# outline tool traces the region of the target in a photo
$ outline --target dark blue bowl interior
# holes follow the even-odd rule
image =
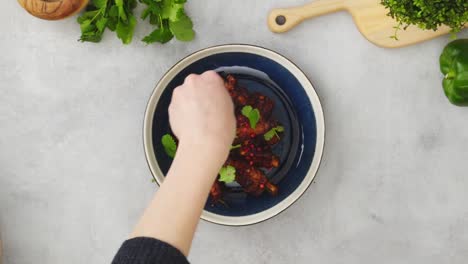
[[[266,193],[259,197],[253,197],[234,191],[227,196],[229,206],[227,207],[221,204],[215,205],[208,201],[205,207],[206,211],[225,216],[245,216],[261,212],[274,206],[294,192],[304,179],[308,171],[314,156],[316,141],[316,122],[312,105],[306,93],[299,82],[285,67],[270,59],[256,54],[237,52],[230,52],[208,56],[193,63],[176,75],[163,92],[157,104],[153,119],[153,147],[157,161],[163,173],[167,173],[172,161],[165,153],[160,141],[163,135],[170,132],[168,117],[168,109],[173,89],[182,84],[186,76],[192,73],[200,74],[208,70],[216,70],[222,67],[239,66],[251,68],[267,74],[271,80],[259,80],[258,76],[250,78],[244,75],[236,76],[243,81],[249,90],[259,90],[275,101],[275,111],[273,115],[287,128],[288,134],[285,133],[287,140],[274,151],[281,156],[281,164],[285,164],[276,171],[271,171],[267,175],[273,182],[278,184],[279,194],[274,197]]]

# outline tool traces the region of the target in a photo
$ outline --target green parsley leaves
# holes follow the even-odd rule
[[[280,138],[278,134],[279,133],[284,132],[284,127],[282,126],[276,126],[271,129],[266,133],[264,135],[264,139],[267,141],[271,140],[274,136],[278,136],[276,137]]]
[[[235,181],[236,174],[235,176],[236,171],[235,167],[229,165],[225,167],[222,167],[219,173],[220,176],[219,179],[220,182],[230,183],[234,181]]]
[[[137,6],[137,0],[92,0],[85,11],[77,20],[80,25],[81,31],[81,36],[79,40],[83,42],[100,42],[106,29],[116,32],[117,36],[121,40],[123,44],[128,44],[132,42],[137,20],[133,13],[134,8]],[[148,44],[156,42],[164,44],[175,38],[181,41],[190,41],[194,39],[195,35],[192,21],[185,11],[184,7],[186,0],[138,0],[146,6],[141,15],[141,19],[148,20],[150,24],[156,26],[152,32],[141,40]]]
[[[148,5],[140,17],[144,20],[149,18],[150,24],[154,25],[156,29],[141,40],[148,44],[158,42],[163,44],[171,40],[175,35],[175,38],[181,41],[189,41],[193,40],[195,33],[193,29],[193,24],[190,18],[186,14],[184,8],[185,0],[138,0],[142,3]]]
[[[81,31],[81,36],[79,40],[83,42],[100,42],[106,28],[110,29],[112,31],[116,31],[118,37],[122,42],[123,44],[127,44],[131,43],[135,27],[137,23],[136,19],[133,14],[133,11],[137,4],[135,0],[92,0],[91,4],[88,6],[87,11],[82,14],[77,20],[80,25]]]
[[[174,138],[169,134],[166,134],[162,137],[161,142],[162,144],[166,153],[169,157],[174,158],[176,153],[177,147],[177,145]]]
[[[246,106],[244,106],[241,111],[242,115],[243,115],[249,119],[249,121],[251,128],[255,129],[257,124],[260,119],[260,114],[259,110],[255,108],[255,109],[251,107],[253,106],[248,105]]]

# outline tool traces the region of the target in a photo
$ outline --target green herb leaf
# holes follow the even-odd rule
[[[176,3],[174,0],[162,0],[162,6],[161,15],[163,19],[168,19],[172,21],[174,21],[178,20],[179,12],[184,10],[184,6],[185,5]]]
[[[151,15],[150,13],[150,19],[149,21],[151,25],[155,25],[159,27],[160,26],[162,25],[162,18],[158,15],[156,15],[152,13]]]
[[[181,41],[190,41],[194,39],[195,35],[195,33],[193,29],[193,24],[190,18],[182,11],[182,13],[179,12],[176,20],[169,20],[169,24],[171,32],[173,33],[176,38],[177,39]]]
[[[166,153],[169,157],[174,158],[176,153],[177,147],[177,145],[174,138],[169,134],[166,134],[162,137],[161,142],[162,144]]]
[[[144,20],[149,16],[153,14],[155,19],[156,17],[158,21],[160,21],[159,16],[156,15],[155,14],[157,14],[161,13],[161,8],[157,3],[153,2],[149,2],[147,8],[145,9],[144,10],[141,15],[141,19]]]
[[[151,11],[149,7],[145,8],[142,12],[142,13],[140,17],[143,21],[144,20],[151,14]]]
[[[284,131],[284,127],[282,126],[276,126],[278,127],[274,127],[268,131],[268,132],[264,134],[264,139],[267,141],[271,140],[274,136],[277,136],[279,138],[278,132],[282,132]]]
[[[79,41],[100,42],[106,28],[108,28],[112,31],[117,30],[117,35],[125,45],[131,42],[135,26],[137,22],[132,13],[136,5],[136,0],[92,0],[92,4],[88,5],[88,11],[83,13],[76,21],[80,24],[81,32],[82,33]]]
[[[116,5],[112,6],[109,10],[109,13],[108,13],[110,17],[114,17],[114,18],[118,19],[119,15],[119,10],[118,6],[114,6]]]
[[[236,169],[232,166],[229,165],[225,167],[222,167],[219,173],[220,176],[219,179],[220,182],[230,183],[234,181],[235,181],[236,174]]]
[[[105,29],[101,29],[103,22],[104,24],[103,9],[95,10],[84,12],[79,18],[78,16],[77,22],[80,24],[81,34],[79,41],[98,42],[102,39],[102,36]]]
[[[141,0],[139,1],[147,5],[142,14],[142,19],[149,19],[150,24],[157,26],[151,33],[142,40],[147,44],[155,42],[166,43],[171,40],[174,36],[180,41],[190,41],[194,38],[195,34],[192,21],[186,14],[184,10],[184,5],[187,0]]]
[[[120,18],[121,19],[126,22],[128,21],[127,15],[124,8],[124,0],[115,0],[115,5],[117,6],[118,10],[118,14]]]
[[[142,41],[148,44],[154,43],[155,42],[159,42],[163,44],[168,42],[169,41],[173,38],[172,32],[168,29],[168,25],[163,25],[168,23],[166,22],[159,28],[155,30],[151,33],[148,36],[144,37]]]
[[[81,31],[84,32],[89,32],[93,31],[94,27],[95,26],[91,24],[92,22],[92,20],[90,19],[86,20],[84,20],[80,25]]]
[[[119,20],[115,18],[111,17],[110,17],[107,24],[107,28],[112,31],[115,31],[117,27],[118,22]]]
[[[79,17],[77,18],[77,22],[81,25],[84,21],[89,20],[93,21],[92,20],[102,11],[100,10],[92,10],[94,11],[89,11],[85,12]]]
[[[257,124],[260,119],[260,113],[258,109],[253,109],[252,106],[248,105],[246,106],[244,106],[241,111],[242,114],[249,119],[249,121],[251,128],[255,129]]]
[[[253,109],[252,106],[248,105],[244,106],[241,110],[241,112],[245,117],[249,118],[248,117],[250,113]]]
[[[105,8],[107,7],[108,1],[109,0],[93,0],[92,2],[94,6],[98,8],[98,9]]]
[[[135,26],[137,22],[135,17],[134,16],[130,14],[128,18],[128,23],[125,22],[119,19],[116,30],[118,38],[122,40],[123,44],[127,44],[131,43],[133,36]]]
[[[103,32],[105,30],[108,20],[108,18],[102,17],[96,22],[96,26],[99,31],[99,32]]]

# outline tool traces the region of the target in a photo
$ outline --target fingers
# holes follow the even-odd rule
[[[219,74],[214,71],[210,70],[212,71],[207,71],[202,74],[201,77],[207,79],[207,80],[211,80],[223,83],[223,81]]]
[[[192,85],[196,82],[202,80],[210,82],[215,82],[218,84],[222,84],[224,83],[222,78],[219,75],[219,74],[214,71],[210,70],[205,72],[200,75],[194,74],[190,74],[186,77],[184,81],[184,85]]]
[[[184,86],[185,84],[188,85],[193,85],[200,77],[199,75],[195,74],[190,74],[185,78],[184,82]]]

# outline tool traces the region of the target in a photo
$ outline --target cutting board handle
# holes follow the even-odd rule
[[[344,0],[317,0],[312,3],[297,7],[279,9],[275,9],[271,10],[268,19],[268,25],[271,31],[278,33],[286,32],[294,27],[306,19],[330,13],[339,11],[345,9],[345,5]]]

